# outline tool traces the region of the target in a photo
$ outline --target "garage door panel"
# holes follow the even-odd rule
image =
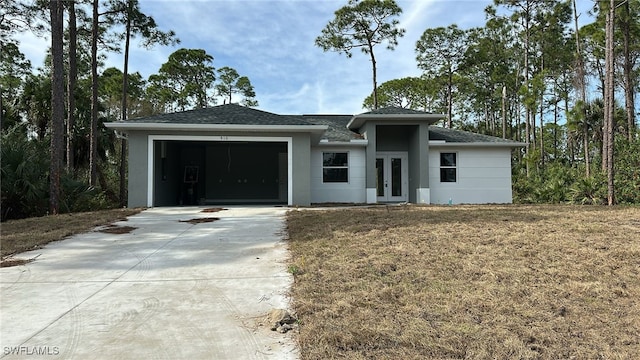
[[[206,200],[277,200],[279,196],[279,153],[286,150],[286,144],[250,143],[221,143],[221,144],[208,144],[206,164],[207,171]]]

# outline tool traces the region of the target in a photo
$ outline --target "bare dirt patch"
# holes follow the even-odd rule
[[[292,258],[289,268],[296,279],[291,293],[300,325],[298,339],[303,359],[344,358],[349,359],[399,358],[406,359],[507,359],[607,358],[632,359],[640,352],[640,229],[637,225],[640,209],[620,207],[535,206],[474,206],[428,207],[408,206],[370,209],[289,211],[287,220]]]
[[[222,208],[206,208],[201,211],[203,213],[213,213],[223,211],[228,209]]]
[[[111,234],[124,234],[129,233],[134,230],[138,228],[134,227],[128,226],[119,226],[114,224],[110,224],[105,227],[105,228],[98,230],[99,232]]]
[[[189,223],[193,225],[204,223],[208,223],[213,222],[219,220],[219,218],[211,217],[207,217],[209,218],[196,218],[188,220],[179,220],[179,222],[184,222]]]
[[[10,258],[5,258],[0,261],[0,267],[7,267],[18,266],[26,264],[31,262],[35,260],[35,258],[28,259]]]

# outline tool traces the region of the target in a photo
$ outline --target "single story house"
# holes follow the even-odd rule
[[[104,124],[127,138],[129,144],[128,207],[227,203],[279,203],[294,206],[305,206],[315,203],[368,203],[407,202],[423,204],[472,203],[512,203],[511,150],[524,144],[489,136],[433,126],[443,115],[398,108],[384,108],[357,115],[280,115],[234,104],[227,104],[213,107],[158,115]]]

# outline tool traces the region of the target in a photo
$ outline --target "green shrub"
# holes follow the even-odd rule
[[[47,141],[30,140],[26,135],[25,125],[20,124],[13,127],[2,133],[0,140],[1,155],[1,178],[2,220],[45,215],[48,208],[48,180],[49,160],[48,145]]]
[[[572,203],[586,205],[596,205],[605,203],[606,195],[605,189],[606,184],[601,174],[596,176],[587,178],[582,177],[576,180],[571,186],[569,191],[571,200]]]

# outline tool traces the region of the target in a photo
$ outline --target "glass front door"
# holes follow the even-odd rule
[[[408,176],[407,171],[407,153],[378,153],[376,159],[376,172],[377,183],[376,185],[378,202],[403,202],[407,201]]]

